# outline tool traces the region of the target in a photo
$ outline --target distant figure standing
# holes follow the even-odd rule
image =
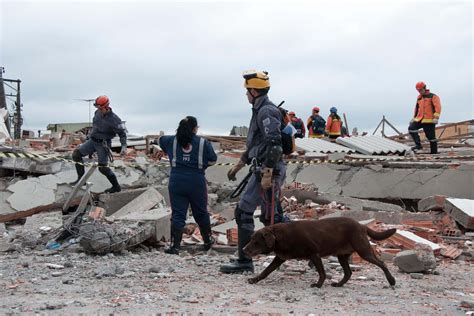
[[[171,219],[171,244],[169,248],[165,249],[165,253],[170,254],[179,254],[183,231],[189,206],[191,206],[192,214],[199,227],[204,243],[203,250],[206,251],[210,249],[214,241],[211,236],[210,217],[207,208],[207,182],[205,176],[205,170],[217,161],[217,156],[209,141],[196,135],[198,129],[197,120],[194,116],[188,116],[181,120],[175,136],[162,136],[159,140],[159,144],[162,149],[168,156],[171,163],[171,169],[169,183],[168,187],[172,212]]]
[[[319,115],[320,109],[318,106],[312,108],[312,115],[308,118],[307,123],[309,138],[323,138],[325,135],[325,129],[326,121]]]
[[[337,113],[337,108],[333,106],[330,110],[330,114],[327,120],[326,127],[325,131],[331,140],[333,141],[339,137],[341,136],[342,127],[342,123],[341,119]]]
[[[435,128],[440,116],[441,110],[441,105],[440,98],[436,95],[430,92],[430,90],[426,88],[426,84],[423,82],[418,82],[415,87],[419,93],[415,107],[414,116],[411,120],[408,130],[416,145],[411,149],[415,151],[422,149],[421,140],[418,131],[422,127],[426,137],[430,143],[431,154],[438,154],[438,149]]]
[[[295,112],[292,111],[288,113],[289,117],[290,117],[291,123],[296,130],[295,138],[304,138],[306,133],[306,129],[305,128],[304,123],[301,119],[301,118],[296,117],[296,116]]]

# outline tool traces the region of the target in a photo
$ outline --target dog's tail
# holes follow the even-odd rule
[[[388,238],[394,234],[395,234],[396,230],[395,228],[390,229],[383,231],[375,231],[371,229],[368,227],[366,227],[366,229],[368,236],[375,240],[383,240]]]

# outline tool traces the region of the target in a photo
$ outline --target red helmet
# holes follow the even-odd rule
[[[319,112],[320,110],[320,108],[316,106],[314,107],[313,107],[312,111],[314,111]]]
[[[288,115],[293,116],[295,116],[295,112],[291,111],[288,113]]]
[[[105,107],[109,106],[109,98],[107,96],[103,95],[98,97],[96,97],[94,105],[97,107]]]
[[[426,88],[426,84],[423,82],[421,81],[416,83],[416,88],[417,90],[424,89]]]

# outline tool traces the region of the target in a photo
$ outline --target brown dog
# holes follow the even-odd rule
[[[291,259],[309,259],[315,266],[319,275],[319,280],[310,287],[321,287],[326,277],[325,272],[321,258],[330,255],[337,256],[345,274],[341,281],[330,284],[339,287],[345,284],[350,278],[352,273],[349,264],[349,258],[354,251],[358,253],[360,257],[371,263],[375,264],[383,270],[388,281],[392,287],[396,283],[394,278],[390,273],[384,263],[376,257],[366,235],[375,240],[383,240],[393,235],[397,229],[391,229],[381,232],[374,231],[352,219],[342,217],[340,218],[331,218],[314,221],[299,221],[277,224],[263,228],[254,233],[249,243],[244,248],[244,252],[251,257],[260,254],[268,254],[273,251],[276,256],[269,266],[259,275],[247,281],[252,284],[264,279],[285,261]]]

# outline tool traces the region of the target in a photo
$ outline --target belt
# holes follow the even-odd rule
[[[108,140],[100,139],[96,138],[91,136],[90,139],[95,142],[100,143],[105,142],[103,141],[107,141]]]

